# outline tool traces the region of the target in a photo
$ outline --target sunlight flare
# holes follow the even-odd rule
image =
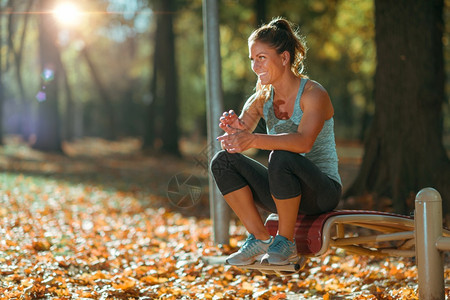
[[[53,13],[57,20],[62,24],[68,26],[73,26],[79,23],[81,15],[81,11],[80,10],[76,5],[72,3],[66,2],[67,3],[62,3],[57,6],[53,11]]]

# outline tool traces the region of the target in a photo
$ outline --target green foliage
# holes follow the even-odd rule
[[[309,68],[311,77],[323,83],[328,90],[334,103],[336,113],[338,136],[345,138],[356,138],[360,132],[365,114],[372,114],[374,109],[372,100],[373,88],[373,77],[375,70],[375,56],[374,33],[373,6],[372,1],[340,1],[336,6],[333,12],[329,12],[313,20],[313,31],[308,35],[310,42]]]
[[[267,1],[270,19],[276,16],[284,16],[300,26],[300,32],[306,36],[309,49],[306,62],[308,75],[323,84],[330,94],[335,105],[338,128],[338,133],[341,137],[352,138],[359,137],[363,116],[373,113],[372,94],[373,87],[372,78],[375,67],[374,27],[373,22],[373,4],[371,0],[359,1],[346,1],[338,2],[325,0],[321,1]],[[256,27],[256,21],[254,9],[254,1],[220,1],[220,29],[224,99],[224,109],[240,110],[244,101],[252,93],[256,78],[251,70],[248,55],[247,38]],[[180,11],[178,19],[178,51],[181,88],[180,98],[182,109],[181,123],[185,134],[198,127],[198,120],[204,121],[204,109],[205,105],[203,56],[197,54],[203,52],[201,24],[201,0],[196,0]]]
[[[114,106],[117,121],[122,135],[141,135],[145,122],[147,105],[153,98],[150,86],[153,70],[152,61],[154,45],[155,14],[164,12],[153,11],[152,1],[85,0],[76,2],[80,9],[92,12],[85,15],[76,28],[60,28],[60,47],[63,60],[76,104],[84,107],[85,135],[100,135],[107,130],[104,113],[97,90],[89,70],[81,54],[83,47],[87,47]],[[373,0],[351,0],[345,1],[323,0],[288,0],[284,1],[266,0],[268,20],[276,16],[284,16],[299,25],[300,31],[306,38],[309,50],[306,61],[306,72],[310,78],[319,82],[327,89],[335,106],[338,138],[360,138],[374,110],[373,97],[373,76],[375,69]],[[175,15],[176,59],[179,82],[180,128],[184,135],[205,134],[205,79],[202,0],[179,1]],[[220,23],[224,109],[240,110],[243,103],[253,91],[256,78],[251,70],[248,55],[247,38],[257,25],[255,13],[255,0],[222,0],[220,4]],[[36,101],[35,96],[39,89],[39,73],[36,16],[31,14],[24,47],[23,75],[27,96],[26,103],[33,105]],[[8,55],[4,65],[9,66],[3,71],[9,106],[18,100],[18,91],[12,55],[6,44],[2,44],[1,52]],[[15,18],[15,33],[22,29],[24,16],[19,14]],[[2,15],[2,31],[6,34],[7,15]],[[60,96],[63,108],[65,97],[64,88],[60,90]],[[20,34],[14,34],[14,45],[18,47]],[[17,3],[14,9],[18,11],[25,8],[23,4]],[[450,56],[447,46],[445,52],[448,63]],[[448,44],[448,29],[443,44]],[[445,108],[448,114],[448,104]]]
[[[177,61],[179,84],[179,92],[180,118],[179,122],[182,133],[205,133],[204,128],[206,110],[205,105],[205,78],[203,32],[202,11],[202,0],[191,1],[180,9],[175,19],[175,33],[177,37],[176,45]]]
[[[307,39],[308,52],[306,62],[306,72],[310,78],[323,84],[330,94],[336,110],[337,128],[338,137],[349,138],[355,138],[359,136],[365,115],[373,112],[372,96],[373,92],[372,78],[375,70],[375,49],[374,40],[373,4],[371,0],[359,1],[315,1],[267,1],[269,14],[268,19],[278,16],[283,16],[299,25],[299,31]],[[252,6],[254,1],[223,1],[221,15],[223,22],[221,29],[223,76],[225,99],[225,106],[237,109],[251,92],[255,81],[248,59],[247,37],[256,26],[254,12]],[[225,95],[237,96],[241,99],[229,99]]]

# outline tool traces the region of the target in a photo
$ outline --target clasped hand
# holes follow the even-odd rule
[[[239,153],[244,151],[250,148],[254,139],[254,135],[248,131],[243,122],[238,117],[232,109],[228,112],[224,112],[220,120],[219,127],[225,131],[224,135],[217,137],[217,140],[219,140],[223,149],[230,153]]]

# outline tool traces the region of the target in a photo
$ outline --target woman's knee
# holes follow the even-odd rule
[[[281,168],[285,168],[291,165],[292,163],[293,156],[298,154],[287,151],[279,150],[275,150],[270,153],[268,164],[268,166],[269,172],[278,170]]]
[[[210,166],[210,170],[214,173],[220,170],[229,169],[231,165],[232,161],[236,159],[236,154],[231,154],[224,150],[219,150],[221,151],[217,152],[211,160]]]
[[[217,166],[222,164],[224,160],[224,156],[227,152],[225,150],[221,150],[215,154],[211,160],[210,165],[210,169],[213,171]]]

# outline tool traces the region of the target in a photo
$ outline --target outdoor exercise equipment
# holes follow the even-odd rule
[[[406,257],[416,257],[418,269],[419,293],[420,299],[445,299],[443,251],[450,251],[450,231],[442,227],[442,200],[440,194],[432,188],[425,188],[417,194],[415,202],[415,217],[376,211],[340,210],[313,216],[299,215],[297,219],[295,230],[295,236],[299,259],[296,263],[279,266],[256,263],[238,267],[245,269],[255,269],[267,274],[274,274],[287,275],[299,272],[307,262],[308,257],[315,257],[323,255],[331,248],[341,248],[352,253],[362,255]],[[265,225],[271,235],[276,235],[278,224],[278,218],[277,214],[271,214],[266,220]]]

